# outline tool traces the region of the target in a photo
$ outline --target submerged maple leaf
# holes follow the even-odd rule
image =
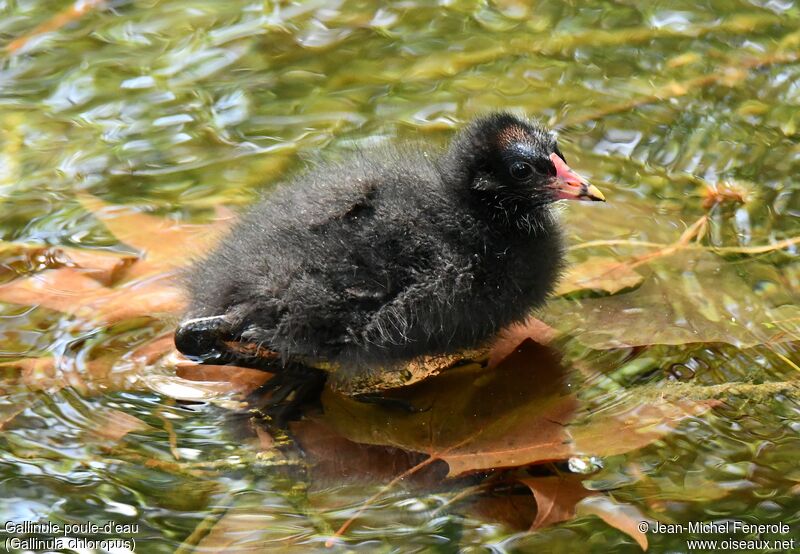
[[[120,356],[118,352],[106,351],[87,360],[78,360],[64,356],[47,356],[23,358],[18,360],[0,362],[0,367],[8,368],[18,371],[20,380],[29,390],[51,392],[66,386],[72,387],[84,394],[126,389],[136,382],[143,368],[153,363],[172,350],[173,339],[171,333],[154,337]]]
[[[578,397],[569,390],[568,373],[553,350],[527,340],[494,369],[472,366],[454,369],[393,394],[393,398],[401,398],[424,410],[416,413],[398,413],[389,408],[361,403],[326,391],[322,396],[326,420],[345,437],[356,442],[387,445],[425,453],[442,459],[449,465],[451,476],[487,469],[522,466],[549,461],[563,460],[576,455],[608,456],[624,453],[647,445],[669,433],[673,425],[685,417],[702,413],[714,405],[714,401],[640,403],[633,398],[616,406],[614,410],[590,414],[582,413]]]
[[[593,495],[582,500],[577,506],[576,512],[578,516],[594,515],[600,518],[608,524],[633,538],[644,551],[648,550],[648,540],[646,535],[642,530],[642,524],[649,521],[634,505],[618,503],[606,495]]]
[[[640,285],[644,279],[642,275],[635,271],[628,263],[610,258],[598,257],[592,257],[581,263],[571,267],[566,275],[559,283],[555,293],[562,296],[584,294],[615,294],[619,292],[632,289]]]
[[[484,356],[448,365],[446,370],[410,385],[384,392],[386,396],[404,401],[420,409],[410,413],[383,406],[360,402],[329,387],[323,392],[324,422],[345,438],[356,443],[382,445],[426,454],[447,462],[452,476],[488,469],[515,467],[565,459],[577,455],[610,456],[641,448],[664,436],[683,418],[702,413],[714,405],[715,401],[685,401],[637,402],[634,395],[616,404],[613,410],[586,413],[569,383],[569,374],[556,351],[525,337],[526,328],[538,337],[547,337],[540,322],[535,321],[527,327],[521,326],[503,333]],[[185,364],[179,368],[179,376],[196,381],[228,382],[231,390],[250,392],[265,381],[268,375],[257,370],[227,366],[201,366]]]
[[[12,278],[17,276],[13,269],[20,265],[25,273],[47,269],[70,268],[79,270],[86,276],[96,280],[102,285],[109,286],[118,281],[123,275],[128,267],[136,261],[137,257],[131,254],[94,249],[84,249],[72,247],[37,244],[6,242],[0,242],[0,258],[7,269],[4,273],[11,273]]]
[[[209,224],[193,224],[155,216],[127,206],[111,205],[94,196],[81,195],[77,198],[85,209],[95,215],[120,242],[136,249],[139,253],[137,261],[126,275],[128,279],[145,275],[173,270],[184,266],[192,262],[195,256],[207,250],[215,242],[231,223],[233,216],[231,211],[223,207],[217,208],[214,220]]]
[[[20,278],[0,286],[0,301],[49,308],[78,318],[94,325],[107,325],[139,317],[161,317],[181,311],[184,302],[182,291],[174,285],[175,277],[174,273],[166,273],[135,281],[130,281],[115,287],[107,287],[93,278],[86,272],[76,268],[66,267],[55,269],[48,269],[25,278]]]
[[[228,223],[229,214],[224,212],[210,225],[185,224],[146,214],[130,207],[112,206],[99,199],[83,195],[80,202],[95,214],[120,241],[138,251],[137,255],[96,250],[29,244],[1,243],[0,250],[8,267],[24,266],[29,272],[0,285],[0,301],[45,308],[66,314],[73,325],[84,328],[95,328],[143,318],[150,321],[170,319],[183,308],[183,294],[177,283],[177,273],[181,266],[190,262],[194,254],[214,240]],[[65,385],[76,386],[85,391],[110,384],[108,378],[117,357],[102,355],[83,364],[82,374],[64,366],[64,360],[58,361],[49,356],[4,362],[8,366],[20,367],[25,382],[34,389],[53,389]],[[159,337],[139,347],[129,354],[142,362],[137,369],[173,350],[171,334],[167,340]],[[119,378],[116,386],[130,386],[130,372],[123,372],[129,379]],[[149,350],[143,359],[138,353]]]
[[[43,270],[15,279],[0,286],[0,301],[46,307],[96,324],[109,324],[138,317],[156,317],[179,312],[183,306],[182,292],[176,285],[176,269],[192,261],[192,256],[215,239],[227,222],[227,214],[212,225],[182,224],[140,212],[128,207],[112,206],[97,198],[80,196],[81,203],[95,214],[121,242],[138,250],[138,256],[110,254],[99,250],[57,249],[65,258],[44,266]],[[39,250],[44,247],[34,245],[28,248]]]
[[[576,303],[565,299],[553,299],[544,315],[544,320],[559,329],[568,332],[591,349],[605,349],[658,344],[677,345],[696,343],[727,343],[742,348],[763,344],[796,341],[800,335],[800,307],[789,302],[779,306],[770,306],[745,276],[756,275],[761,279],[781,282],[780,271],[754,259],[734,264],[720,263],[720,259],[710,252],[689,250],[672,255],[667,261],[649,263],[652,273],[635,291],[609,296],[580,299],[580,320],[575,319]]]
[[[519,481],[526,485],[531,491],[536,502],[537,508],[536,516],[531,525],[531,529],[537,529],[561,522],[570,520],[575,517],[578,502],[584,498],[599,493],[586,489],[583,485],[583,475],[569,475],[563,476],[557,475],[553,476],[520,478]]]

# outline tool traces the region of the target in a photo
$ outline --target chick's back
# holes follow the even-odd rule
[[[463,240],[469,229],[479,224],[462,216],[445,189],[437,165],[422,152],[385,150],[358,155],[341,164],[321,165],[272,191],[238,222],[214,252],[195,266],[188,285],[191,299],[189,317],[225,315],[240,339],[257,342],[287,358],[296,355],[349,364],[384,363],[465,345],[478,339],[473,324],[466,333],[458,321],[458,301],[467,294],[475,277],[473,247]]]

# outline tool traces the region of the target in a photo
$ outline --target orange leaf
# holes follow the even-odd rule
[[[518,479],[524,484],[529,487],[535,499],[537,508],[536,516],[531,525],[532,530],[537,529],[575,518],[577,503],[587,497],[598,493],[585,488],[582,483],[584,477],[577,475],[534,477]]]
[[[108,286],[117,281],[123,274],[126,268],[136,261],[135,255],[92,249],[83,249],[64,246],[53,246],[41,244],[33,244],[6,242],[0,241],[0,250],[5,266],[11,269],[21,262],[27,268],[34,267],[38,270],[68,267],[80,269],[85,275],[95,279],[102,284]]]
[[[688,400],[679,402],[657,401],[644,404],[632,398],[606,411],[586,413],[576,422],[572,422],[579,410],[579,402],[574,394],[565,394],[565,370],[559,364],[558,355],[548,348],[527,340],[494,369],[475,365],[455,368],[391,395],[419,408],[415,413],[404,413],[396,409],[362,403],[325,391],[322,396],[326,420],[345,437],[356,442],[394,446],[439,457],[449,464],[451,476],[479,470],[519,466],[565,459],[575,455],[611,456],[641,448],[668,434],[681,419],[702,413],[715,405],[716,401],[693,402]]]
[[[465,506],[466,515],[481,522],[494,522],[499,523],[510,529],[518,531],[530,530],[531,522],[535,520],[537,512],[536,500],[529,494],[501,494],[499,495],[482,495],[474,496]]]
[[[106,323],[112,323],[140,317],[151,317],[157,319],[166,315],[178,313],[183,310],[185,301],[183,291],[175,285],[175,275],[166,274],[143,282],[128,283],[105,294],[97,294],[85,307],[85,317]]]
[[[85,271],[73,268],[48,269],[28,277],[20,278],[0,286],[0,301],[26,305],[36,305],[68,313],[83,305],[87,299],[108,290],[96,280],[88,276]]]
[[[567,457],[571,451],[566,426],[578,405],[575,397],[562,392],[564,371],[552,350],[528,340],[493,370],[475,364],[455,368],[400,391],[391,397],[404,399],[421,410],[413,413],[403,413],[396,409],[366,404],[325,391],[323,395],[325,418],[345,437],[356,442],[389,445],[440,456],[450,467],[450,476],[487,468],[512,467]]]
[[[581,263],[571,267],[566,276],[559,284],[556,291],[557,296],[571,295],[582,292],[598,294],[613,294],[639,286],[644,278],[625,262],[621,262],[611,258],[597,257],[592,257]]]
[[[94,250],[65,247],[57,247],[50,249],[56,260],[69,266],[83,269],[86,275],[106,286],[114,284],[136,260],[135,256],[130,255]]]
[[[691,401],[693,400],[671,401],[663,400],[645,403],[633,399],[620,405],[617,411],[592,417],[585,423],[571,425],[569,430],[573,440],[573,453],[583,455],[611,456],[621,454],[644,447],[666,435],[683,419],[699,415],[720,404],[718,400]]]
[[[174,350],[174,337],[172,332],[157,337],[138,347],[126,357],[128,357],[137,363],[148,365],[153,363]]]
[[[584,499],[577,505],[577,512],[578,516],[594,515],[600,518],[608,524],[633,538],[645,552],[648,548],[648,540],[646,534],[639,531],[639,525],[649,520],[635,506],[628,504],[621,504],[604,495],[596,495]]]
[[[117,288],[106,288],[84,271],[73,268],[65,268],[46,270],[25,278],[20,278],[0,286],[0,301],[44,307],[79,317],[98,324],[109,324],[133,318],[175,313],[183,309],[183,293],[174,284],[174,277],[168,274],[141,282],[129,283]]]
[[[255,369],[236,366],[218,365],[202,365],[187,361],[178,363],[176,369],[176,375],[181,378],[193,381],[224,383],[228,385],[230,391],[245,394],[253,391],[266,382],[272,375],[267,372]]]
[[[221,207],[218,211],[217,219],[211,224],[188,224],[144,213],[139,209],[128,206],[117,206],[108,204],[96,197],[88,195],[80,195],[78,199],[86,210],[94,214],[118,240],[141,251],[146,263],[137,265],[132,268],[132,274],[141,275],[148,271],[154,271],[171,269],[185,265],[192,261],[192,256],[207,250],[228,226],[232,217],[231,213]]]
[[[344,483],[385,483],[420,463],[425,457],[424,455],[393,448],[355,443],[344,438],[323,421],[310,419],[292,422],[290,427],[293,436],[302,450],[307,464],[311,470],[311,481],[313,488],[318,489],[334,484],[339,487]],[[433,465],[413,474],[403,481],[404,485],[433,485],[441,482],[445,472],[441,466]]]
[[[26,386],[33,390],[55,391],[67,386],[75,388],[85,394],[90,392],[130,389],[132,380],[141,374],[144,367],[151,364],[172,350],[172,334],[152,339],[118,359],[113,353],[105,352],[96,358],[86,360],[63,357],[44,356],[35,358],[24,358],[14,361],[0,362],[0,367],[16,368],[20,370],[21,380]],[[118,364],[122,360],[129,360],[127,365]]]
[[[0,367],[18,369],[22,377],[22,382],[34,390],[50,390],[61,388],[61,384],[57,382],[56,375],[55,362],[53,358],[49,356],[35,358],[23,358],[15,361],[1,362]]]
[[[136,431],[141,431],[151,428],[148,424],[136,417],[115,409],[106,409],[94,416],[97,425],[91,428],[92,433],[109,440],[117,441],[124,437],[128,433]]]

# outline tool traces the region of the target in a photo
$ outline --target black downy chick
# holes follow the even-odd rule
[[[321,381],[292,360],[323,360],[338,366],[337,379],[376,369],[392,370],[419,356],[451,352],[480,345],[503,327],[523,320],[550,294],[563,267],[564,245],[554,204],[558,199],[604,200],[602,193],[570,170],[553,134],[538,124],[507,113],[495,113],[475,120],[454,138],[448,150],[439,154],[417,147],[382,148],[362,153],[343,163],[322,165],[278,187],[246,214],[208,257],[193,266],[189,284],[190,307],[175,336],[178,349],[188,356],[244,363],[226,351],[226,340],[256,344],[278,355],[280,367],[264,367],[278,373],[272,396],[275,403],[320,391]]]

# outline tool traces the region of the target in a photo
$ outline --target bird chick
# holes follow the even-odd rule
[[[444,152],[413,145],[380,148],[353,156],[345,162],[323,164],[278,186],[244,215],[215,250],[192,267],[188,285],[190,307],[175,336],[178,349],[188,356],[226,359],[226,345],[233,341],[254,344],[275,354],[268,369],[297,379],[289,388],[298,389],[308,377],[295,361],[320,360],[338,366],[337,379],[376,369],[389,372],[420,356],[447,353],[478,346],[504,327],[525,319],[551,292],[563,267],[564,245],[554,203],[559,199],[604,200],[603,195],[569,168],[553,134],[537,123],[506,113],[495,113],[476,119],[457,135]]]

